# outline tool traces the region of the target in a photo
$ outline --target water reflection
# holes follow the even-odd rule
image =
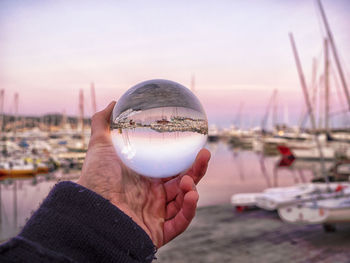
[[[1,178],[0,185],[0,242],[5,241],[17,234],[24,225],[34,210],[38,208],[39,205],[49,192],[56,182],[63,180],[71,180],[73,181],[77,179],[79,175],[79,171],[71,171],[68,175],[59,170],[53,174],[39,175],[34,177],[12,178]]]
[[[268,156],[248,150],[236,148],[232,148],[229,144],[224,141],[217,141],[219,142],[207,143],[206,147],[211,151],[212,157],[208,169],[207,175],[202,179],[201,183],[197,186],[200,193],[199,206],[215,205],[229,202],[232,194],[251,192],[259,192],[269,187],[282,186],[288,186],[303,182],[310,181],[317,172],[315,167],[312,169],[308,166],[301,165],[288,167],[279,166],[280,160],[280,156]]]
[[[313,178],[319,174],[320,168],[319,162],[311,161],[295,161],[287,165],[281,161],[279,156],[264,156],[263,154],[231,147],[224,141],[220,141],[213,143],[207,143],[206,147],[211,151],[212,155],[207,174],[202,180],[198,187],[200,193],[199,206],[215,205],[229,202],[231,195],[238,193],[253,192],[259,192],[269,187],[282,186],[289,186],[298,183],[309,182]],[[18,179],[5,179],[0,181],[0,201],[1,205],[0,214],[0,240],[4,241],[17,234],[23,226],[30,215],[39,205],[48,193],[54,184],[59,180],[76,180],[79,175],[79,171],[71,171],[66,175],[61,169],[52,174],[42,175]]]

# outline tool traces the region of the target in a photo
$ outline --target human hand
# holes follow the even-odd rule
[[[183,173],[175,177],[164,179],[147,178],[137,174],[125,166],[117,155],[112,142],[110,132],[110,115],[116,102],[112,102],[102,111],[95,114],[92,119],[91,130],[91,136],[88,149],[82,170],[82,174],[78,181],[78,183],[103,196],[129,216],[147,233],[155,245],[159,248],[180,234],[187,228],[194,217],[199,196],[195,185],[199,182],[206,172],[211,153],[207,149],[202,149],[198,154],[195,161],[190,169]]]

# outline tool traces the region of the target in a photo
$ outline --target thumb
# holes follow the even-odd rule
[[[91,121],[91,135],[101,134],[105,133],[109,131],[110,121],[110,117],[114,107],[116,103],[116,101],[112,101],[105,109],[101,111],[94,114]]]

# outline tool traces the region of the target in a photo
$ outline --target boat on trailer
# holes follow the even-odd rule
[[[317,189],[314,184],[301,184],[297,185],[288,187],[283,187],[271,188],[266,190],[263,195],[258,196],[256,199],[256,206],[265,210],[271,211],[275,210],[284,203],[294,199],[295,198],[301,197],[313,192]]]
[[[247,207],[256,206],[262,209],[272,211],[276,210],[284,206],[305,200],[309,200],[311,197],[320,195],[325,194],[334,194],[340,191],[338,189],[350,189],[350,183],[346,182],[338,183],[311,183],[295,185],[295,186],[284,187],[266,188],[263,192],[259,193],[245,193],[235,194],[231,196],[231,204],[236,207]]]
[[[331,193],[337,193],[341,189],[350,189],[350,183],[313,183],[296,185],[296,186],[276,188],[272,188],[266,192],[262,195],[256,198],[256,206],[263,209],[272,211],[277,209],[288,204],[299,202],[305,200],[309,200],[311,197]]]
[[[301,184],[297,185],[288,187],[282,187],[266,188],[263,192],[257,193],[243,193],[235,194],[231,196],[231,204],[236,207],[257,206],[266,210],[275,210],[282,197],[284,201],[287,199],[289,200],[294,197],[300,195],[311,192],[316,188],[311,184]]]
[[[264,193],[238,193],[240,194],[235,194],[231,196],[231,204],[237,208],[244,207],[251,207],[256,206],[256,198]]]
[[[287,222],[291,223],[312,224],[316,224],[321,223],[326,224],[344,222],[350,222],[350,193],[349,189],[342,193],[331,196],[321,196],[315,197],[315,199],[310,201],[293,204],[281,207],[278,209],[278,213],[281,219]],[[317,198],[321,198],[321,200],[317,200]]]

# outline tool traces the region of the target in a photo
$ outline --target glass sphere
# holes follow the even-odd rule
[[[195,160],[196,156],[207,140],[208,126],[206,114],[201,104],[197,98],[190,90],[175,82],[167,80],[150,80],[138,84],[127,91],[118,101],[113,110],[111,121],[111,130],[113,143],[118,155],[125,165],[141,175],[158,178],[168,177],[176,175],[184,171],[190,167]]]

